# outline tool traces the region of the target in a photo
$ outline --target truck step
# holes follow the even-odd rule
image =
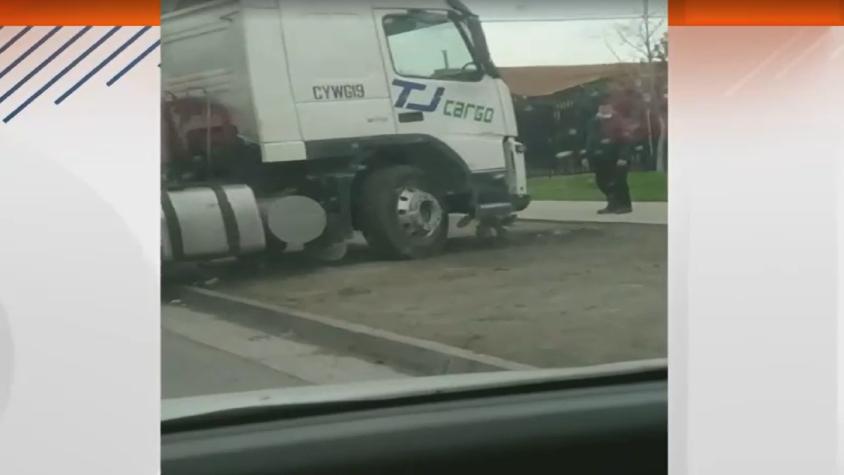
[[[511,203],[505,202],[499,203],[488,203],[480,204],[476,209],[476,218],[481,219],[489,217],[497,217],[508,216],[513,213],[513,207]]]

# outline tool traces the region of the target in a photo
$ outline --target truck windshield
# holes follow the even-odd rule
[[[412,12],[407,14],[389,15],[384,18],[384,28],[394,68],[398,74],[410,77],[461,80],[478,80],[482,74],[463,33],[458,24],[444,14],[425,12]]]

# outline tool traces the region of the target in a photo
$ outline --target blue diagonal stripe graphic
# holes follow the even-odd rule
[[[58,26],[52,29],[44,36],[29,48],[21,55],[17,58],[7,67],[2,71],[0,71],[0,78],[4,77],[5,75],[13,69],[47,41],[51,37],[62,28]]]
[[[146,49],[137,57],[133,60],[108,81],[106,85],[110,86],[118,80],[130,70],[145,57],[154,50],[160,45],[160,40],[156,40],[155,42]],[[0,102],[2,101],[0,98]]]
[[[148,26],[145,26],[120,46],[117,50],[112,53],[81,79],[55,101],[55,104],[59,104],[62,102],[86,82],[111,61],[129,46],[133,43],[144,33],[152,27]]]
[[[0,48],[0,54],[1,54],[14,44],[23,36],[30,30],[32,29],[32,26],[27,26],[13,36],[9,41]]]
[[[7,123],[22,111],[60,79],[89,55],[97,48],[117,32],[122,27],[116,26],[112,28],[80,55],[69,64],[61,71],[52,78],[43,86],[20,105],[3,119],[3,123]]]
[[[33,77],[75,42],[88,31],[93,27],[89,26],[86,26],[78,32],[54,52],[23,78],[15,84],[5,93],[0,98],[0,104],[15,92],[24,84]]]

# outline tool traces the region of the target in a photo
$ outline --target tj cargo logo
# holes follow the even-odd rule
[[[395,79],[392,84],[401,88],[394,107],[423,112],[433,112],[438,108],[445,91],[445,87],[437,87],[427,103],[410,102],[409,99],[412,92],[417,91],[421,92],[427,89],[427,84]],[[478,122],[491,123],[495,112],[493,108],[461,101],[447,99],[443,111],[443,115],[456,118],[473,120]]]
[[[426,84],[394,79],[392,83],[395,86],[400,86],[402,90],[397,99],[394,105],[399,108],[404,108],[416,111],[427,112],[435,111],[438,106],[445,90],[444,87],[438,87],[433,96],[428,104],[411,103],[407,100],[413,90],[423,91],[427,88]]]

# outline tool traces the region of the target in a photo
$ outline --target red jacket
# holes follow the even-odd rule
[[[641,133],[643,128],[641,122],[632,118],[623,116],[617,112],[614,112],[611,118],[601,119],[602,131],[602,135],[613,143],[617,143],[626,144],[633,143],[640,139]]]
[[[611,118],[604,120],[604,135],[615,143],[629,144],[645,139],[648,133],[645,112],[641,102],[641,98],[633,91],[626,91],[612,95],[605,105],[611,106],[613,113]]]

